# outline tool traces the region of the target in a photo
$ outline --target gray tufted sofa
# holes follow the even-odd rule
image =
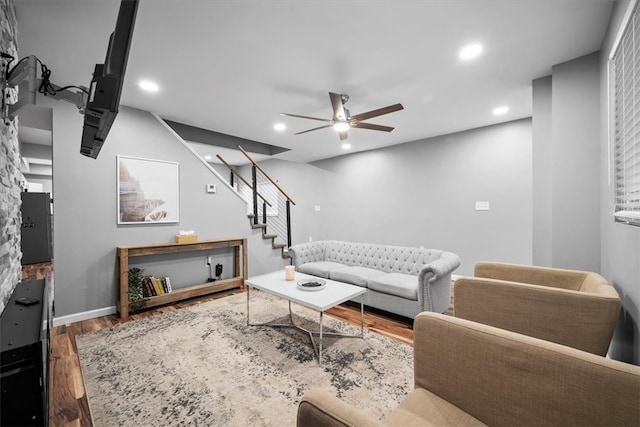
[[[364,298],[365,305],[411,318],[423,311],[442,312],[446,311],[450,305],[451,286],[450,288],[451,274],[460,264],[460,259],[456,254],[440,250],[327,240],[292,245],[289,250],[296,271],[369,288],[365,294],[354,301],[360,302],[360,298]]]

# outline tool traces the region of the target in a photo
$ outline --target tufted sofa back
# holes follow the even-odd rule
[[[324,261],[337,262],[351,266],[358,266],[375,269],[389,273],[394,272],[414,275],[418,275],[423,266],[441,257],[442,250],[405,247],[365,243],[359,243],[329,240],[312,242],[304,244],[304,250],[306,261]]]

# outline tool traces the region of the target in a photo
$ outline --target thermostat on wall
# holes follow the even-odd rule
[[[214,184],[207,184],[206,187],[206,192],[209,193],[216,193],[216,185]]]

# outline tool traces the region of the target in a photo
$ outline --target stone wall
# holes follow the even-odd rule
[[[21,278],[21,217],[20,210],[21,198],[20,193],[25,184],[25,180],[20,170],[20,158],[18,136],[18,118],[8,124],[0,119],[0,312],[3,310],[15,286]],[[15,65],[18,59],[18,47],[17,43],[18,27],[13,0],[0,0],[0,51],[12,55],[15,59],[11,65]],[[15,102],[16,90],[10,90],[7,95],[10,103]],[[7,61],[2,59],[2,72]]]

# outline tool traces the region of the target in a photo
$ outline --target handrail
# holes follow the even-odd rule
[[[222,161],[222,163],[246,185],[252,190],[253,190],[253,186],[241,176],[233,166],[229,164],[218,154],[217,155],[218,159]],[[264,201],[269,207],[273,207],[274,206],[259,193],[256,194],[262,199],[263,203]]]
[[[294,205],[296,204],[286,192],[278,185],[276,181],[271,178],[251,157],[239,144],[238,148],[250,161],[280,192],[285,196],[285,198],[289,201]]]

